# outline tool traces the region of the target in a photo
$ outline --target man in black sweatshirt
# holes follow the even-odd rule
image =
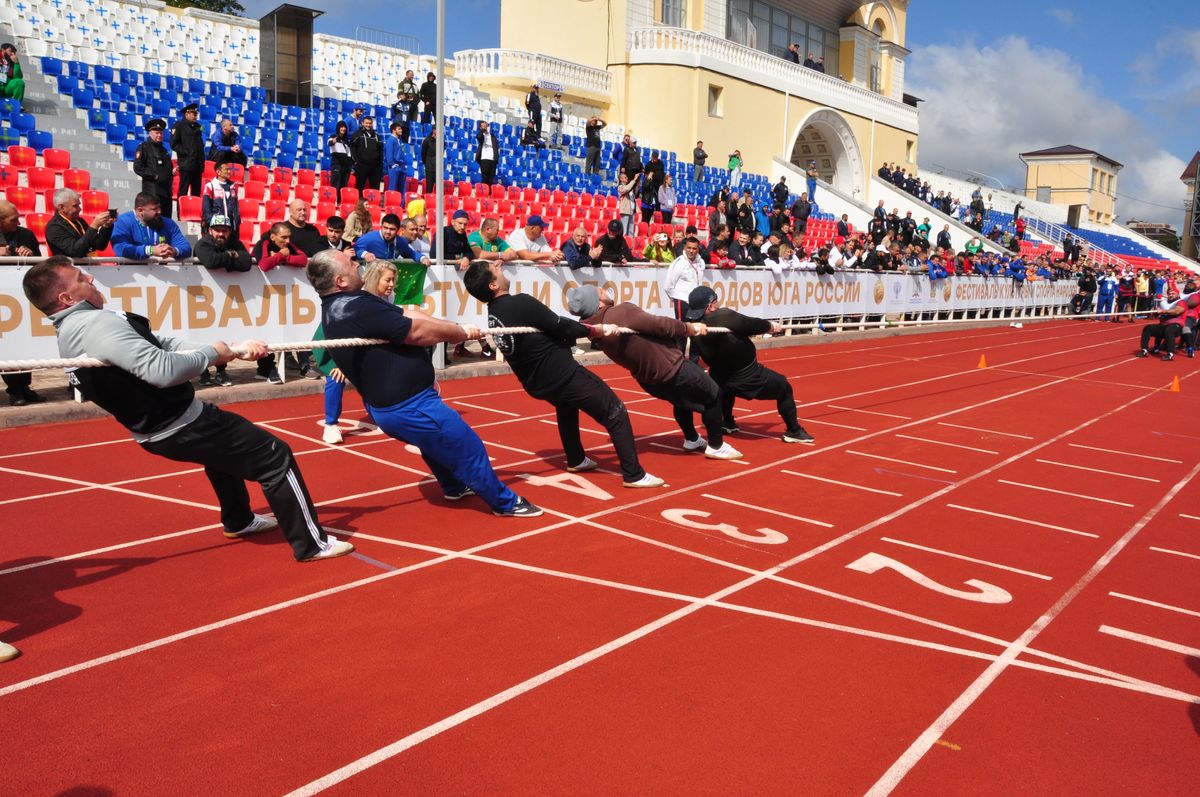
[[[579,414],[582,410],[607,429],[620,462],[624,486],[632,488],[650,488],[664,486],[664,480],[649,474],[639,465],[631,424],[625,406],[608,385],[577,362],[570,351],[577,339],[613,332],[611,325],[589,326],[558,315],[529,294],[510,294],[510,284],[499,261],[477,261],[468,268],[463,279],[469,294],[488,305],[490,327],[528,326],[538,328],[538,333],[498,336],[495,341],[527,393],[555,406],[560,436],[567,459],[567,471],[574,472],[595,470],[599,464],[587,456],[580,437]]]
[[[708,364],[710,377],[720,386],[725,433],[732,434],[739,431],[732,412],[736,398],[749,399],[776,399],[779,413],[787,426],[781,439],[786,443],[813,443],[814,439],[798,422],[792,387],[785,377],[757,362],[756,349],[749,336],[768,333],[777,334],[783,330],[779,323],[746,316],[728,308],[720,308],[715,291],[701,285],[690,292],[687,320],[702,322],[708,327],[728,328],[728,333],[711,333],[693,339],[704,361]]]

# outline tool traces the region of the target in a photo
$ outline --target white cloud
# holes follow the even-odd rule
[[[1102,87],[1090,79],[1076,62],[1060,50],[1033,46],[1022,37],[1007,37],[982,47],[973,42],[928,46],[914,51],[907,65],[907,90],[925,100],[921,107],[920,161],[993,175],[1009,185],[1024,185],[1024,167],[1017,154],[1068,143],[1095,150],[1125,165],[1118,177],[1118,216],[1162,220],[1181,225],[1184,188],[1177,178],[1187,164],[1164,148],[1142,118],[1107,98]],[[1164,207],[1154,207],[1127,197],[1135,197]]]
[[[1075,21],[1075,14],[1071,10],[1063,8],[1054,8],[1049,9],[1048,13],[1057,19],[1062,25],[1072,25]]]

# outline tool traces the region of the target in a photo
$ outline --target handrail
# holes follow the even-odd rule
[[[612,90],[612,75],[608,70],[596,68],[539,53],[499,48],[486,48],[458,51],[454,54],[455,74],[461,79],[498,77],[517,77],[540,83],[547,82],[557,89],[576,88],[610,97]]]

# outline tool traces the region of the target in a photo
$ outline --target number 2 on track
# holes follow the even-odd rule
[[[912,581],[926,588],[948,596],[974,602],[990,604],[1004,604],[1012,601],[1012,595],[1002,588],[976,579],[965,580],[964,584],[974,588],[974,591],[953,588],[937,582],[907,564],[878,553],[871,552],[846,565],[846,568],[871,575],[883,569],[892,569]]]

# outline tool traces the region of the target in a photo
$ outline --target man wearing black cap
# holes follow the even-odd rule
[[[163,145],[163,136],[166,126],[165,120],[157,118],[146,122],[144,126],[147,132],[147,139],[138,146],[133,163],[133,170],[142,180],[142,193],[152,195],[159,199],[162,217],[171,218],[172,212],[172,186],[174,169],[170,155]]]
[[[587,455],[580,436],[579,415],[581,409],[607,429],[620,461],[624,486],[631,488],[663,487],[664,481],[647,473],[639,464],[631,425],[625,406],[606,383],[578,363],[572,356],[571,350],[577,338],[614,334],[616,329],[605,325],[590,327],[558,315],[531,295],[510,293],[510,284],[499,261],[479,261],[472,264],[463,277],[469,295],[488,305],[489,327],[531,326],[539,329],[538,333],[496,336],[496,343],[527,393],[555,406],[560,437],[566,456],[566,469],[571,472],[592,471],[600,466]]]
[[[210,217],[207,230],[196,243],[193,252],[202,265],[211,270],[225,270],[229,272],[245,272],[250,270],[253,264],[250,253],[234,232],[231,218],[218,214]],[[231,386],[233,382],[228,375],[225,364],[217,364],[215,374],[206,369],[199,376],[198,385],[203,386]]]
[[[604,263],[621,265],[634,259],[625,236],[622,222],[617,219],[609,220],[606,233],[596,239],[595,244],[589,252],[594,265],[598,266]]]
[[[170,140],[171,147],[176,157],[176,164],[179,177],[178,195],[201,196],[204,164],[204,150],[203,131],[197,120],[198,116],[198,104],[192,103],[183,108],[183,117],[172,126]]]
[[[628,301],[616,306],[607,291],[597,291],[596,286],[584,285],[568,291],[568,309],[586,325],[612,324],[631,329],[636,333],[596,339],[596,343],[614,362],[627,368],[646,393],[673,404],[675,418],[684,436],[683,450],[691,452],[702,451],[709,458],[726,460],[739,459],[743,455],[723,440],[720,387],[698,365],[685,357],[675,341],[679,337],[705,335],[708,329],[703,322],[689,322],[650,314]],[[700,412],[708,437],[707,441],[696,432],[693,415]]]
[[[782,330],[780,323],[746,316],[728,308],[720,308],[715,291],[706,286],[698,286],[690,292],[686,317],[690,321],[702,321],[706,326],[728,328],[730,333],[710,333],[694,340],[700,354],[709,367],[709,374],[721,389],[724,433],[731,434],[739,432],[733,413],[735,399],[776,399],[779,413],[787,426],[781,439],[786,443],[813,443],[814,439],[798,422],[792,387],[786,377],[764,366],[757,361],[755,346],[749,337],[766,333],[779,334]]]
[[[460,209],[453,213],[450,224],[444,227],[442,232],[443,240],[443,257],[446,262],[456,261],[460,271],[464,271],[468,268],[473,257],[473,253],[468,235],[465,231],[469,221],[469,212]],[[436,252],[436,237],[431,244],[431,252]]]

